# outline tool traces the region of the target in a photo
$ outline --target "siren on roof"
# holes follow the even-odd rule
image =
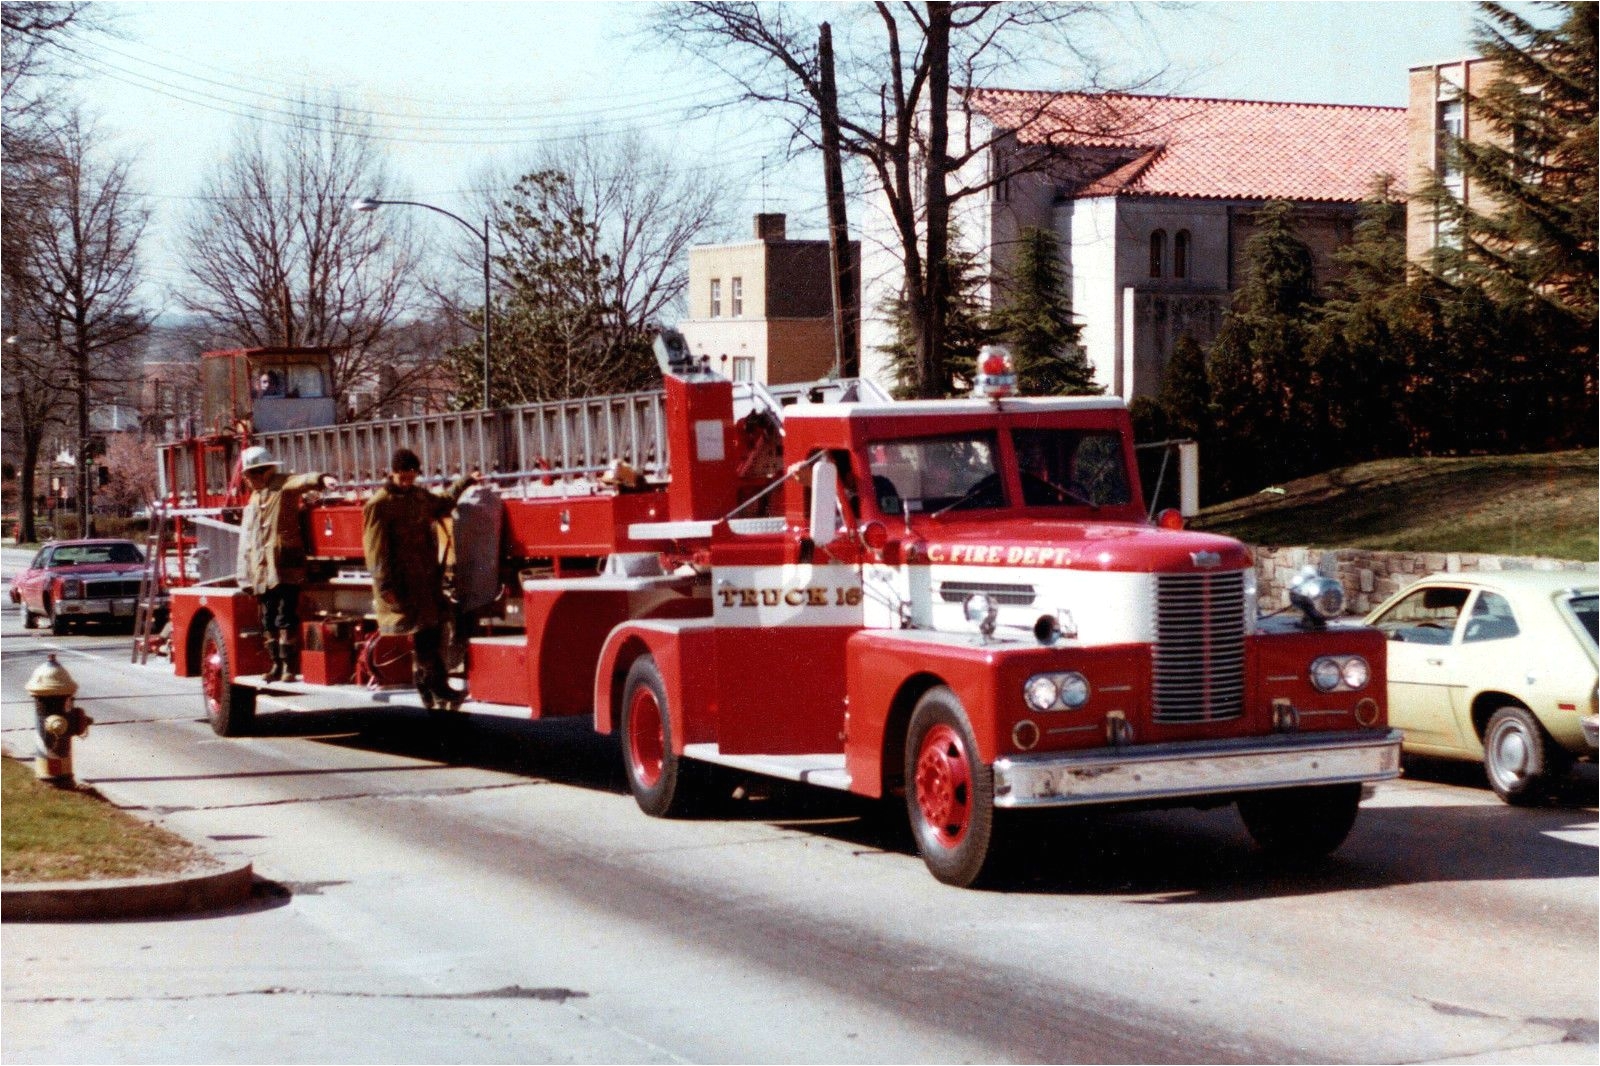
[[[989,344],[980,350],[977,360],[977,373],[975,378],[974,395],[989,398],[998,399],[1015,394],[1016,388],[1016,378],[1011,353],[1007,347]]]

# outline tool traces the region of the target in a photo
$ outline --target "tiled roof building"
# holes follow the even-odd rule
[[[1057,234],[1086,353],[1106,391],[1129,398],[1155,392],[1172,346],[1185,331],[1204,343],[1213,337],[1231,293],[1242,282],[1243,252],[1261,204],[1279,198],[1296,204],[1299,236],[1311,247],[1319,279],[1332,272],[1331,252],[1349,238],[1361,199],[1370,194],[1376,174],[1388,174],[1399,192],[1406,176],[1406,109],[1122,94],[1056,93],[980,88],[969,93],[973,143],[998,138],[963,176],[1011,174],[984,194],[963,201],[955,224],[964,242],[974,245],[991,280],[990,299],[1001,299],[1016,240],[1027,227],[1051,228]],[[897,271],[883,262],[866,264],[864,312],[872,315],[883,293],[899,285]],[[885,335],[884,322],[864,325],[864,365],[876,371],[869,354]],[[894,247],[884,239],[864,244]]]

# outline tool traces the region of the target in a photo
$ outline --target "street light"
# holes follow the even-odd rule
[[[491,252],[489,218],[486,217],[482,231],[465,219],[449,211],[427,203],[411,201],[382,200],[371,197],[363,197],[356,200],[350,205],[353,210],[360,212],[372,212],[383,206],[413,206],[426,209],[445,216],[464,226],[483,242],[483,275],[484,287],[482,336],[483,386],[483,409],[490,408],[491,345]]]

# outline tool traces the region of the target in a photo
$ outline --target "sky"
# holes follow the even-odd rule
[[[648,3],[323,2],[96,2],[95,10],[111,15],[116,35],[76,39],[63,59],[79,74],[76,89],[120,148],[137,156],[134,185],[148,196],[153,215],[145,253],[153,300],[180,278],[177,227],[248,114],[275,121],[296,97],[337,92],[347,105],[369,113],[399,184],[392,194],[463,213],[488,167],[513,168],[534,142],[586,133],[640,129],[692,170],[732,176],[742,202],[730,209],[733,236],[747,236],[750,215],[758,211],[785,211],[791,237],[824,237],[819,160],[785,160],[786,137],[750,105],[697,116],[694,105],[730,99],[730,89],[709,67],[652,39],[645,29]],[[1455,2],[1109,4],[1115,22],[1133,27],[1104,42],[1121,57],[1112,74],[1163,68],[1167,92],[1227,98],[1405,106],[1408,68],[1468,55],[1474,6]],[[796,4],[785,13],[838,23],[851,16],[853,4]],[[1018,87],[1050,88],[1048,69]],[[418,211],[447,232],[451,223]]]

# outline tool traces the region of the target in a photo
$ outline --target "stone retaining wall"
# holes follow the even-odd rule
[[[1593,575],[1600,570],[1600,564],[1544,558],[1433,552],[1400,552],[1347,549],[1332,550],[1302,547],[1267,548],[1258,546],[1254,550],[1259,590],[1259,604],[1264,611],[1288,607],[1287,584],[1308,564],[1324,575],[1339,577],[1347,592],[1347,614],[1363,615],[1398,590],[1431,573],[1521,570],[1573,570]]]

